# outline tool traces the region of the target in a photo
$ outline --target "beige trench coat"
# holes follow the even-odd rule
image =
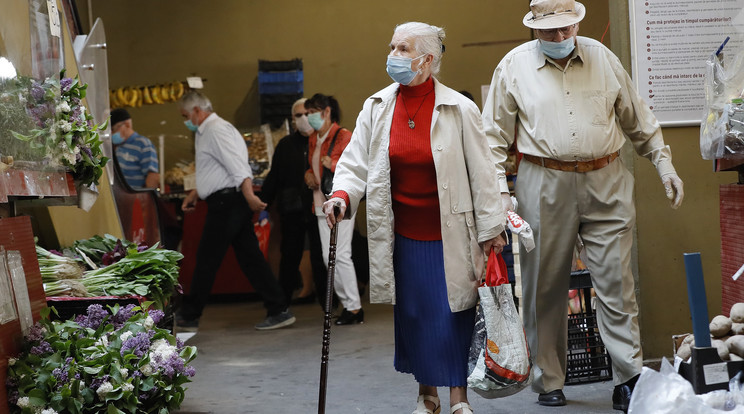
[[[459,93],[443,85],[435,79],[435,103],[431,128],[431,149],[436,170],[446,283],[450,308],[453,313],[473,307],[477,301],[477,288],[483,275],[485,258],[481,244],[504,232],[505,218],[496,179],[496,171],[483,130],[479,110],[473,102]],[[390,176],[389,140],[398,84],[394,83],[368,98],[359,114],[352,138],[338,162],[335,173],[333,191],[342,190],[349,194],[351,204],[347,210],[347,218],[356,210],[362,197],[367,195],[367,230],[370,260],[370,297],[372,303],[395,303],[395,283],[393,267],[393,248],[394,232]]]

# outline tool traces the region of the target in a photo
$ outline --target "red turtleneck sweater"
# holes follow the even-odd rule
[[[431,123],[435,101],[434,82],[430,77],[424,84],[411,87],[401,85],[396,101],[390,134],[389,153],[391,165],[391,189],[393,201],[393,210],[395,217],[395,232],[411,239],[424,241],[441,240],[440,214],[437,187],[436,171],[431,150]],[[349,195],[344,191],[337,191],[332,196],[343,198],[349,205]],[[409,125],[409,117],[416,124],[412,130]]]
[[[417,240],[441,240],[440,215],[436,174],[431,148],[431,122],[435,102],[434,83],[430,77],[424,84],[411,87],[401,85],[398,94],[394,111],[390,135],[389,154],[391,166],[391,187],[395,220],[395,231],[403,236]],[[411,130],[408,119],[414,120],[415,127]]]

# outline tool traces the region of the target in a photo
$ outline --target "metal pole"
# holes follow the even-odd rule
[[[322,344],[322,349],[320,379],[318,407],[318,414],[325,414],[327,381],[328,371],[328,364],[330,348],[331,318],[331,312],[332,306],[335,268],[337,241],[337,231],[339,223],[338,220],[331,230],[329,248],[329,255],[328,272],[324,312],[324,324]],[[334,216],[338,218],[338,208],[334,208]]]

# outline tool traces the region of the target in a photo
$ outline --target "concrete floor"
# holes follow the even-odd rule
[[[259,301],[224,304],[211,304],[206,308],[198,333],[186,342],[198,348],[198,356],[193,364],[197,372],[187,391],[179,414],[224,413],[318,413],[319,380],[323,323],[323,314],[319,305],[293,306],[297,321],[292,327],[271,331],[256,331],[252,326],[263,319],[264,311]],[[392,306],[365,304],[365,324],[332,328],[326,410],[328,414],[366,413],[371,414],[410,413],[415,407],[417,387],[412,375],[397,373],[393,367],[394,342]],[[487,400],[470,391],[469,399],[476,413],[621,413],[611,408],[612,382],[606,382],[566,386],[564,390],[569,405],[562,407],[541,407],[536,402],[537,395],[528,389],[507,398]],[[440,389],[444,414],[449,414],[447,389]]]

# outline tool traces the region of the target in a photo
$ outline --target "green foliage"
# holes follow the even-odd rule
[[[80,316],[74,321],[50,321],[46,316],[34,326],[26,337],[22,355],[8,360],[8,401],[11,414],[40,413],[44,414],[65,413],[79,414],[96,413],[166,413],[178,408],[183,400],[186,384],[194,374],[193,368],[188,365],[196,356],[196,347],[185,346],[167,331],[156,327],[154,319],[162,318],[162,312],[157,310],[144,311],[133,304],[123,308],[114,305],[109,313],[99,305],[91,305],[86,316]]]
[[[108,120],[97,126],[92,122],[93,118],[82,104],[82,100],[86,95],[87,84],[80,84],[78,77],[66,78],[63,71],[60,75],[60,80],[53,77],[40,82],[30,78],[20,76],[0,81],[0,148],[4,155],[13,156],[15,160],[30,161],[35,162],[41,169],[51,169],[63,167],[70,169],[76,182],[88,186],[98,183],[108,158],[103,156],[98,131],[106,129]]]

